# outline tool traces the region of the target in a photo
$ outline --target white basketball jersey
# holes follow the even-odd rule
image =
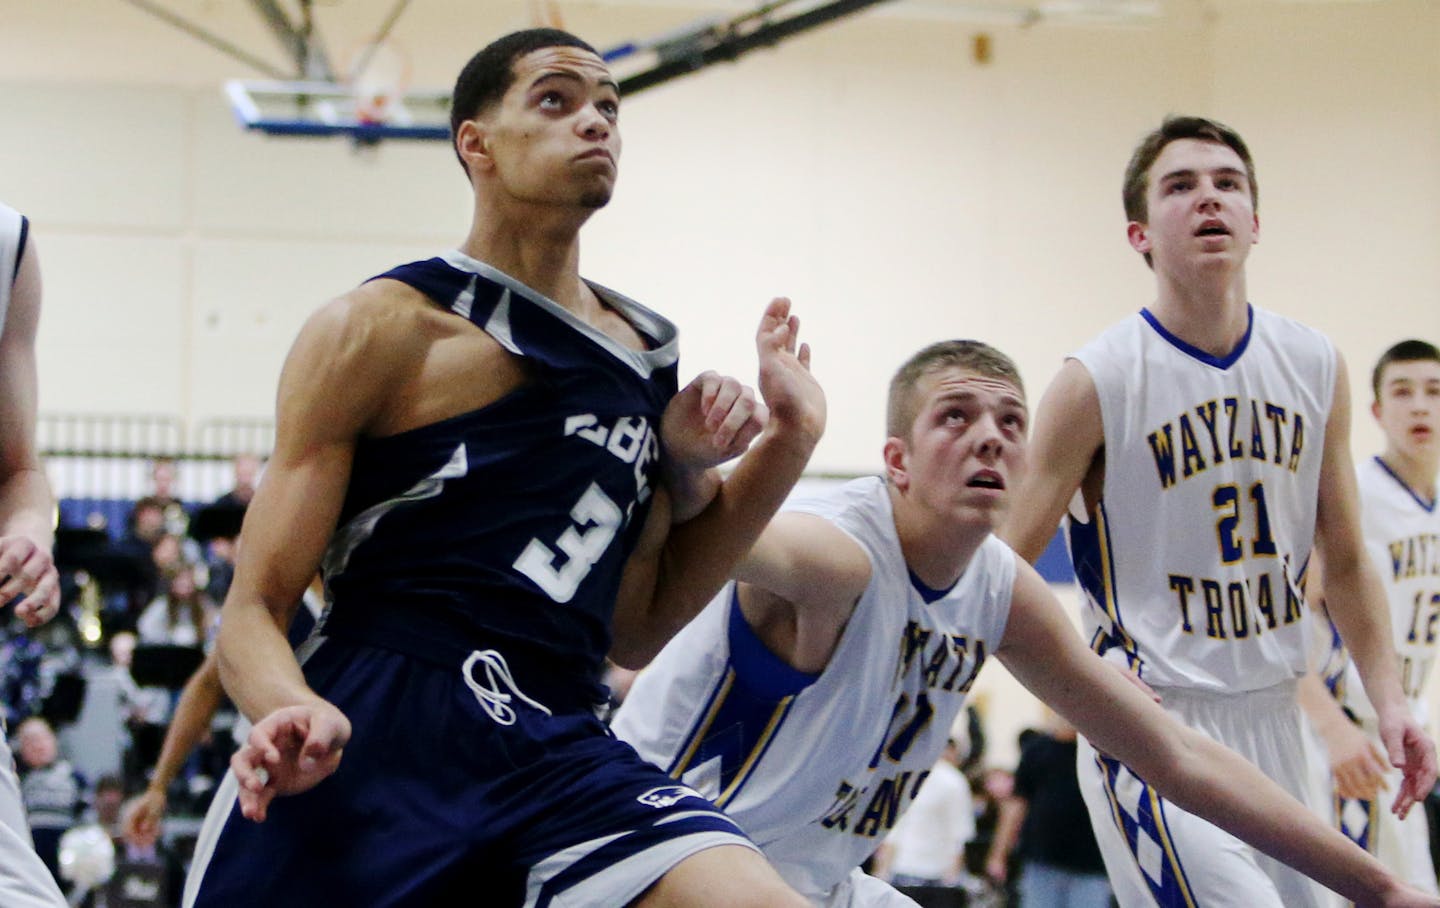
[[[8,312],[9,304],[26,230],[26,221],[18,212],[0,202],[0,332],[2,332]]]
[[[1072,514],[1068,524],[1072,560],[1086,597],[1085,628],[1096,651],[1136,667],[1150,684],[1234,692],[1270,687],[1306,671],[1303,583],[1315,532],[1319,475],[1337,368],[1334,349],[1322,334],[1293,321],[1251,306],[1250,330],[1230,355],[1218,359],[1175,338],[1146,310],[1112,327],[1074,355],[1092,376],[1099,396],[1104,432],[1104,480],[1102,497],[1086,521]]]
[[[1362,527],[1367,551],[1381,577],[1389,602],[1395,649],[1401,661],[1401,682],[1417,719],[1428,725],[1428,715],[1421,696],[1435,659],[1440,633],[1440,509],[1435,501],[1424,501],[1377,457],[1360,463],[1357,472],[1362,508]],[[1359,719],[1376,720],[1376,713],[1364,691],[1354,662],[1345,657],[1345,673],[1333,690],[1344,705]]]
[[[869,556],[873,573],[826,668],[818,676],[798,672],[771,654],[740,614],[731,584],[640,673],[613,723],[614,731],[648,759],[713,800],[748,833],[791,885],[812,898],[830,891],[878,847],[915,794],[943,749],[948,733],[983,662],[999,645],[1008,618],[1016,555],[993,535],[982,544],[956,586],[927,601],[913,584],[897,540],[888,492],[883,479],[873,477],[852,481],[816,499],[797,501],[786,509],[819,515],[849,534]]]

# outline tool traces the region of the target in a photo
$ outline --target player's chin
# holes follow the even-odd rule
[[[613,195],[613,189],[609,187],[595,189],[585,192],[580,199],[580,206],[593,210],[598,210],[608,205]]]

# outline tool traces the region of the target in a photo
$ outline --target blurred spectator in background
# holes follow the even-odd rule
[[[233,465],[235,485],[231,490],[218,498],[213,504],[243,510],[248,506],[255,492],[261,469],[261,459],[258,455],[246,453],[235,456]]]
[[[214,624],[218,609],[205,593],[198,588],[195,569],[191,564],[180,562],[170,570],[164,591],[149,604],[137,620],[136,630],[141,644],[201,647],[206,643]]]
[[[60,837],[78,821],[88,806],[89,797],[85,780],[61,754],[58,740],[50,724],[40,717],[31,717],[17,727],[15,752],[18,758],[22,799],[26,809],[37,854],[59,882],[58,853]]]
[[[1001,799],[1000,814],[986,866],[987,875],[999,884],[1008,882],[1016,856],[1019,868],[1018,892],[1024,908],[1108,908],[1111,903],[1111,889],[1078,784],[1076,772],[1076,730],[1052,712],[1049,733],[1038,732],[1026,738],[1014,778],[1013,793]]]
[[[966,748],[957,738],[964,736],[967,718],[961,715],[940,758],[925,778],[909,809],[901,816],[877,854],[873,873],[886,879],[924,908],[933,903],[938,906],[940,894],[913,891],[918,887],[960,889],[966,878],[964,859],[965,845],[976,835],[974,810],[969,783],[959,769]],[[963,899],[953,898],[951,904],[962,904]]]

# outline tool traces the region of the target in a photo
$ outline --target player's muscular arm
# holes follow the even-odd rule
[[[998,655],[1004,664],[1028,689],[1055,708],[1098,748],[1125,763],[1173,803],[1208,820],[1364,906],[1390,904],[1405,890],[1380,863],[1322,821],[1247,761],[1207,737],[1179,724],[1083,645],[1042,579],[1027,565],[1019,563],[1009,620]]]
[[[765,428],[702,512],[687,522],[674,526],[657,552],[634,552],[627,565],[615,611],[612,659],[624,667],[639,667],[647,663],[662,646],[712,598],[759,536],[802,473],[822,433],[825,421],[825,396],[809,371],[809,349],[798,342],[799,320],[791,315],[788,300],[776,299],[767,307],[756,336],[760,365],[758,386],[770,413]]]
[[[777,515],[736,570],[736,578],[741,581],[739,596],[741,610],[751,627],[772,652],[800,671],[817,672],[824,669],[860,595],[864,592],[871,576],[871,562],[857,543],[827,520],[814,515],[793,512]]]
[[[1091,375],[1076,359],[1066,361],[1041,400],[1035,414],[1033,438],[1029,447],[1027,474],[1011,504],[1000,536],[1030,563],[1040,556],[1052,539],[1070,501],[1091,469],[1103,443],[1103,430],[1099,400]]]
[[[1337,352],[1336,386],[1325,437],[1318,496],[1316,543],[1322,564],[1327,608],[1356,665],[1371,703],[1375,706],[1383,739],[1392,764],[1404,769],[1406,777],[1392,809],[1403,816],[1411,804],[1424,798],[1436,781],[1435,748],[1411,716],[1402,689],[1389,612],[1383,585],[1365,550],[1360,521],[1359,498],[1349,446],[1350,412],[1349,383],[1344,362]]]
[[[356,440],[382,412],[386,393],[417,355],[412,337],[386,328],[381,288],[368,285],[320,309],[304,326],[282,369],[278,398],[276,446],[264,479],[247,511],[235,578],[224,605],[218,647],[220,675],[229,695],[253,721],[281,707],[313,700],[283,633],[315,572],[337,521],[347,485]]]

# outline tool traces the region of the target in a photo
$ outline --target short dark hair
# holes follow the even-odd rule
[[[473,56],[459,73],[452,95],[450,121],[452,148],[460,126],[464,121],[474,117],[501,99],[514,82],[514,64],[517,59],[537,50],[550,47],[576,47],[599,56],[598,52],[587,42],[568,32],[551,28],[534,28],[510,33],[492,42]]]
[[[931,344],[909,358],[892,377],[889,388],[886,419],[887,437],[908,438],[918,413],[914,392],[916,385],[926,376],[945,368],[961,368],[986,377],[1011,382],[1024,397],[1024,387],[1018,369],[1010,358],[995,348],[977,340],[949,340]]]
[[[1395,344],[1385,351],[1378,360],[1372,372],[1372,387],[1376,401],[1380,401],[1383,373],[1386,367],[1395,362],[1428,361],[1440,362],[1440,349],[1428,342],[1416,339],[1408,339]]]
[[[1149,215],[1146,198],[1149,170],[1166,146],[1176,140],[1193,139],[1221,144],[1233,149],[1245,165],[1252,203],[1258,211],[1258,191],[1253,160],[1246,144],[1235,130],[1217,121],[1201,117],[1172,115],[1166,117],[1161,126],[1144,137],[1135,149],[1125,171],[1121,197],[1128,221],[1145,223]]]

